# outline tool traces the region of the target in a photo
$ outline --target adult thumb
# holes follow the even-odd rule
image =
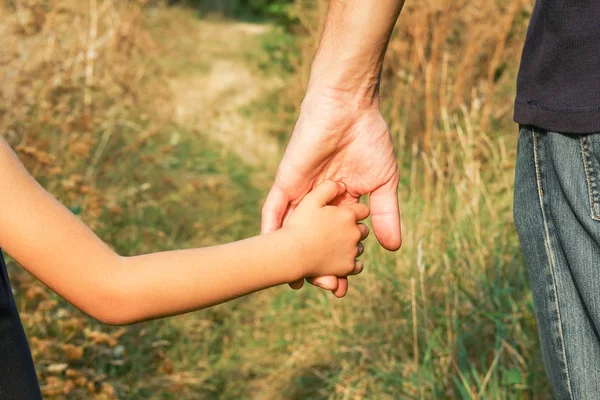
[[[288,198],[284,192],[275,184],[274,184],[268,194],[262,210],[261,231],[263,234],[275,231],[281,228],[283,222],[283,218],[287,209],[289,202]]]
[[[387,182],[387,183],[370,193],[370,205],[373,231],[379,243],[388,250],[395,251],[399,249],[402,243],[398,199],[398,178],[395,176]]]

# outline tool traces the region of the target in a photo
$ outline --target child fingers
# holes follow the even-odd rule
[[[356,260],[354,264],[354,268],[352,272],[348,275],[356,275],[360,274],[363,270],[364,268],[364,264],[362,261]]]
[[[364,246],[362,242],[358,242],[357,249],[357,251],[356,258],[360,257],[364,252]]]
[[[337,197],[345,192],[346,188],[343,184],[329,180],[326,180],[321,183],[313,190],[305,196],[305,200],[311,202],[315,203],[317,206],[322,207],[327,205]]]
[[[370,232],[369,228],[364,224],[362,223],[357,224],[357,225],[360,232],[360,241],[362,241],[367,238]]]
[[[365,219],[369,216],[370,212],[369,207],[361,203],[357,203],[352,205],[346,206],[353,210],[356,216],[356,221],[360,221]]]
[[[303,287],[304,283],[304,279],[299,279],[299,280],[289,283],[289,285],[292,289],[297,290],[301,289]]]

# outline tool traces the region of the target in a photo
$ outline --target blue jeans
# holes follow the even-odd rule
[[[520,129],[515,180],[514,218],[524,253],[530,279],[545,365],[557,399],[600,399],[600,138],[600,134],[580,135],[566,135],[523,125]]]

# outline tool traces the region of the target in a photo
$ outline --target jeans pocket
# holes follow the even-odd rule
[[[585,171],[592,219],[600,222],[600,162],[599,158],[600,148],[600,134],[592,134],[590,135],[584,135],[580,137],[581,154]]]

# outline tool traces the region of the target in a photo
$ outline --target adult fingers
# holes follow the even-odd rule
[[[281,228],[284,215],[288,207],[289,201],[288,197],[285,194],[276,184],[274,184],[268,194],[263,207],[262,212],[261,231],[263,234],[275,231]]]
[[[317,206],[322,207],[328,204],[333,200],[340,195],[345,192],[346,188],[345,185],[330,180],[326,180],[321,183],[313,190],[306,195],[303,202],[311,202]]]
[[[288,220],[291,216],[297,207],[298,206],[290,203],[283,217],[283,221],[281,225],[282,227],[285,226]]]
[[[400,219],[398,201],[398,177],[396,176],[382,186],[370,193],[370,204],[373,230],[377,239],[382,246],[388,250],[395,251],[399,249],[402,243],[401,236]]]
[[[323,289],[332,291],[337,289],[339,285],[339,281],[338,277],[334,276],[322,276],[320,277],[315,277],[307,279],[309,283],[315,286],[319,287]]]
[[[354,211],[356,215],[356,218],[357,222],[365,219],[369,216],[370,212],[369,207],[364,204],[360,203],[356,203],[348,206],[346,206]]]
[[[339,206],[342,205],[350,205],[358,203],[359,199],[351,194],[347,191],[344,192],[329,203],[331,205]]]
[[[348,278],[346,277],[342,277],[338,278],[338,285],[336,289],[331,291],[337,298],[341,298],[345,296],[347,294],[348,288]]]

